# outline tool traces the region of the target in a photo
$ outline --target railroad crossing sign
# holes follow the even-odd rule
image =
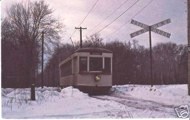
[[[169,19],[167,19],[158,23],[154,24],[150,26],[137,21],[132,19],[131,24],[138,26],[142,28],[144,29],[142,29],[130,34],[131,38],[132,38],[141,34],[146,33],[144,32],[149,32],[149,36],[150,48],[150,74],[151,86],[153,86],[152,75],[152,51],[151,36],[151,31],[158,34],[168,38],[170,38],[171,34],[166,32],[159,29],[157,28],[167,24],[171,23],[171,20]]]
[[[131,38],[132,38],[139,35],[149,31],[150,28],[151,30],[151,31],[166,37],[169,38],[170,38],[171,34],[163,31],[159,29],[157,29],[157,28],[170,23],[172,21],[170,19],[166,19],[166,20],[160,22],[153,25],[149,26],[140,22],[133,20],[132,19],[131,24],[133,24],[137,26],[144,28],[142,29],[131,34],[130,33]]]

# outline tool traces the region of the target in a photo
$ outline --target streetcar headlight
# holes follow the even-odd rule
[[[95,75],[95,79],[96,81],[100,81],[101,80],[101,76],[97,75]]]

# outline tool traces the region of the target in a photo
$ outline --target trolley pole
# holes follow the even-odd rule
[[[187,12],[188,16],[187,14],[188,18],[188,94],[190,97],[190,0],[187,0],[187,4],[188,14]]]
[[[153,76],[152,78],[153,74],[152,63],[152,47],[151,34],[151,26],[149,26],[149,36],[150,50],[150,76],[151,88],[153,85]]]
[[[41,62],[42,67],[41,70],[41,86],[43,89],[44,84],[43,71],[44,67],[43,64],[44,66],[43,60],[44,62],[44,31],[42,31],[42,49]]]
[[[88,28],[83,28],[81,27],[77,28],[79,27],[75,27],[75,29],[79,29],[80,31],[80,48],[82,48],[82,30],[86,29]]]

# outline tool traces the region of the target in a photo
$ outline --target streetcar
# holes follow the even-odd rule
[[[113,55],[112,51],[102,48],[81,48],[77,50],[74,53],[64,60],[60,62],[59,66],[60,78],[59,83],[61,87],[65,87],[72,86],[79,89],[80,90],[85,92],[94,94],[95,93],[105,93],[109,92],[109,91],[112,86],[112,61]]]

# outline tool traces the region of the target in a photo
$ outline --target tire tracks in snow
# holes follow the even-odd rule
[[[126,95],[122,95],[114,94],[114,93],[110,95],[96,96],[91,96],[94,98],[104,100],[113,101],[126,106],[129,107],[141,110],[149,110],[153,112],[159,112],[168,114],[172,116],[176,117],[176,112],[175,114],[174,108],[175,106],[156,102],[148,100],[141,99],[135,98],[125,94]]]

